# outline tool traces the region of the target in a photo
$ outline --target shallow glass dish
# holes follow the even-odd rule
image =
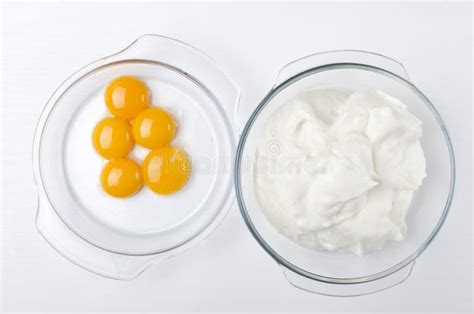
[[[410,274],[416,259],[435,237],[447,215],[453,194],[455,174],[455,166],[452,146],[444,123],[433,105],[426,96],[410,82],[403,66],[392,59],[376,54],[358,51],[336,51],[312,55],[296,60],[282,69],[274,86],[254,111],[244,127],[237,151],[235,170],[235,182],[238,203],[245,222],[258,243],[280,264],[287,279],[294,285],[303,289],[321,294],[343,296],[361,295],[381,290],[399,283],[406,279]],[[268,118],[287,100],[304,91],[313,89],[339,86],[355,90],[360,89],[378,89],[401,100],[423,123],[423,135],[421,142],[426,158],[427,176],[419,190],[415,194],[406,218],[408,229],[406,238],[399,242],[390,241],[382,250],[362,256],[316,251],[302,247],[282,235],[268,222],[258,204],[255,193],[253,172],[256,155],[256,146]]]
[[[234,198],[232,172],[236,143],[236,134],[230,118],[239,99],[239,90],[233,82],[207,55],[180,41],[158,35],[143,35],[121,52],[87,65],[71,76],[56,90],[43,111],[35,134],[33,159],[36,180],[39,192],[39,204],[37,226],[42,235],[62,254],[82,267],[102,275],[119,279],[134,278],[150,265],[163,258],[175,255],[200,240],[214,230],[227,212]],[[192,161],[192,172],[189,180],[183,189],[169,196],[157,195],[145,187],[133,197],[118,199],[105,195],[100,186],[100,172],[106,161],[95,152],[92,145],[92,132],[96,123],[109,114],[104,103],[104,91],[108,83],[119,76],[136,76],[146,83],[152,94],[152,104],[164,107],[174,115],[178,124],[177,136],[172,143],[185,149]],[[129,157],[139,161],[143,160],[149,150],[136,146]]]

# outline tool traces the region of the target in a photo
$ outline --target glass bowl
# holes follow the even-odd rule
[[[232,173],[237,137],[230,119],[239,99],[239,90],[233,82],[207,55],[180,41],[158,35],[143,35],[121,52],[87,65],[67,79],[51,97],[39,120],[34,141],[34,166],[39,195],[37,226],[42,235],[61,253],[79,265],[101,275],[119,279],[134,278],[151,264],[163,258],[175,255],[200,240],[214,230],[227,212],[234,198]],[[152,104],[165,107],[174,115],[178,124],[177,136],[172,143],[185,149],[191,159],[193,169],[189,180],[183,189],[169,196],[157,195],[145,187],[133,197],[117,199],[104,194],[99,181],[101,170],[106,161],[95,152],[92,145],[92,131],[98,121],[108,115],[104,100],[104,91],[108,83],[117,77],[125,75],[138,77],[146,83],[152,94]],[[149,150],[136,146],[129,157],[139,161],[143,160]]]
[[[401,64],[389,58],[376,54],[359,51],[336,51],[312,55],[296,60],[282,69],[273,88],[257,107],[244,127],[237,151],[234,177],[238,203],[243,217],[252,234],[258,242],[281,266],[286,277],[293,285],[306,290],[322,294],[343,296],[360,295],[381,290],[401,282],[409,276],[415,260],[435,237],[446,217],[452,198],[455,174],[454,159],[451,143],[444,123],[433,105],[426,96],[409,81],[405,70]],[[408,110],[417,116],[423,123],[423,136],[420,141],[425,153],[427,176],[419,190],[415,194],[406,218],[408,229],[406,238],[399,242],[391,241],[381,250],[360,257],[356,255],[315,251],[300,246],[279,233],[268,221],[259,207],[255,193],[253,174],[257,143],[269,117],[289,99],[302,92],[313,89],[340,86],[352,89],[378,89],[401,100],[408,106]]]

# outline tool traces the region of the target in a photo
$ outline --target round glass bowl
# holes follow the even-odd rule
[[[60,86],[48,103],[40,119],[35,136],[34,149],[35,177],[39,188],[40,202],[37,225],[41,233],[62,253],[82,266],[100,274],[116,278],[133,278],[157,258],[173,255],[201,239],[215,228],[229,208],[233,200],[232,175],[236,137],[230,117],[239,99],[239,90],[225,73],[221,71],[209,57],[187,44],[165,37],[145,34],[120,53],[97,61],[81,69]],[[166,196],[155,194],[146,187],[132,197],[121,199],[111,197],[104,193],[100,186],[100,172],[106,161],[95,152],[92,145],[92,132],[97,122],[109,114],[104,101],[104,91],[109,82],[120,76],[135,76],[146,83],[152,94],[152,104],[164,107],[172,113],[178,125],[177,135],[171,144],[184,148],[192,160],[191,176],[184,188],[176,193]],[[141,162],[149,150],[136,146],[129,157]],[[68,234],[67,240],[59,238],[61,232]],[[70,230],[65,230],[61,223]]]
[[[244,219],[251,232],[258,242],[280,265],[291,283],[303,289],[323,294],[344,296],[365,294],[377,291],[396,284],[407,278],[411,271],[414,261],[434,238],[446,217],[451,201],[454,184],[454,158],[450,140],[445,125],[431,102],[410,82],[403,67],[393,60],[379,55],[357,51],[337,51],[335,52],[318,54],[300,59],[286,66],[281,72],[274,87],[261,102],[249,119],[242,133],[236,156],[235,182],[238,202]],[[427,176],[419,190],[415,192],[414,197],[406,217],[408,228],[406,238],[399,242],[388,242],[382,250],[359,257],[355,255],[315,251],[300,246],[279,233],[268,221],[259,207],[255,193],[254,180],[254,167],[257,143],[269,117],[289,99],[304,91],[314,89],[339,86],[355,90],[359,89],[380,90],[399,99],[408,106],[408,110],[417,116],[423,123],[423,135],[421,142],[425,154]]]

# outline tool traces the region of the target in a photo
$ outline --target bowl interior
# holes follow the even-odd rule
[[[333,280],[355,280],[366,281],[392,272],[407,264],[417,256],[432,239],[443,221],[451,199],[453,184],[453,171],[454,163],[450,143],[444,126],[438,114],[426,98],[411,84],[395,75],[380,69],[362,65],[350,64],[336,64],[308,70],[290,79],[270,92],[255,111],[244,129],[237,154],[237,162],[236,183],[237,195],[243,216],[252,232],[261,245],[278,261],[293,270],[316,278]],[[421,142],[426,158],[427,175],[418,191],[416,191],[406,218],[408,229],[406,238],[399,242],[391,241],[381,250],[360,257],[356,255],[315,251],[300,246],[279,233],[268,221],[259,207],[255,192],[253,175],[257,143],[269,117],[289,99],[304,91],[329,87],[342,87],[354,90],[367,89],[378,89],[401,100],[408,106],[408,110],[417,116],[423,123],[423,135]]]
[[[189,74],[167,65],[150,61],[131,60],[111,63],[96,69],[83,76],[65,91],[50,113],[41,136],[40,155],[40,169],[42,181],[49,201],[67,225],[80,236],[95,245],[114,252],[128,254],[151,254],[174,248],[191,239],[208,225],[224,205],[232,190],[231,159],[235,145],[230,124],[218,101],[207,88]],[[101,119],[109,115],[104,102],[104,91],[108,83],[115,78],[124,75],[135,76],[145,81],[152,93],[152,104],[164,107],[172,113],[178,124],[177,136],[172,143],[185,149],[192,160],[192,172],[189,180],[183,189],[169,196],[157,195],[145,187],[137,194],[129,198],[119,199],[108,196],[102,191],[99,181],[101,170],[106,161],[94,151],[91,140],[94,126]],[[130,157],[138,161],[143,160],[149,150],[136,145]]]

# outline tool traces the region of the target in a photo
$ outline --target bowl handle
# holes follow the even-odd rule
[[[114,279],[125,280],[129,280],[134,279],[150,266],[162,260],[167,257],[161,256],[129,256],[116,254],[99,248],[85,241],[75,234],[63,223],[49,203],[44,194],[39,196],[36,223],[37,228],[46,241],[62,255],[69,260],[79,266],[96,274]]]
[[[318,53],[302,57],[287,64],[279,71],[277,78],[272,88],[274,88],[294,76],[309,69],[331,64],[346,63],[354,63],[367,65],[383,69],[399,76],[407,80],[409,79],[405,67],[399,62],[394,59],[385,56],[381,54],[358,50],[336,50]]]
[[[365,51],[355,50],[335,50],[308,55],[295,60],[285,65],[279,72],[276,80],[272,88],[273,89],[287,80],[300,73],[310,69],[331,64],[348,63],[363,64],[379,68],[388,71],[405,79],[409,80],[408,74],[403,64],[393,59],[380,54]],[[414,266],[414,261],[401,269],[383,278],[364,283],[348,284],[339,284],[329,283],[305,277],[289,269],[284,266],[280,265],[287,280],[295,287],[314,293],[333,296],[358,296],[377,292],[392,287],[401,283],[409,277]]]
[[[313,293],[330,296],[338,296],[343,297],[367,295],[387,289],[402,283],[409,277],[415,264],[415,260],[401,269],[391,274],[379,279],[363,283],[350,283],[338,284],[315,280],[315,279],[305,277],[293,271],[282,265],[280,265],[285,276],[291,285],[303,290]]]

